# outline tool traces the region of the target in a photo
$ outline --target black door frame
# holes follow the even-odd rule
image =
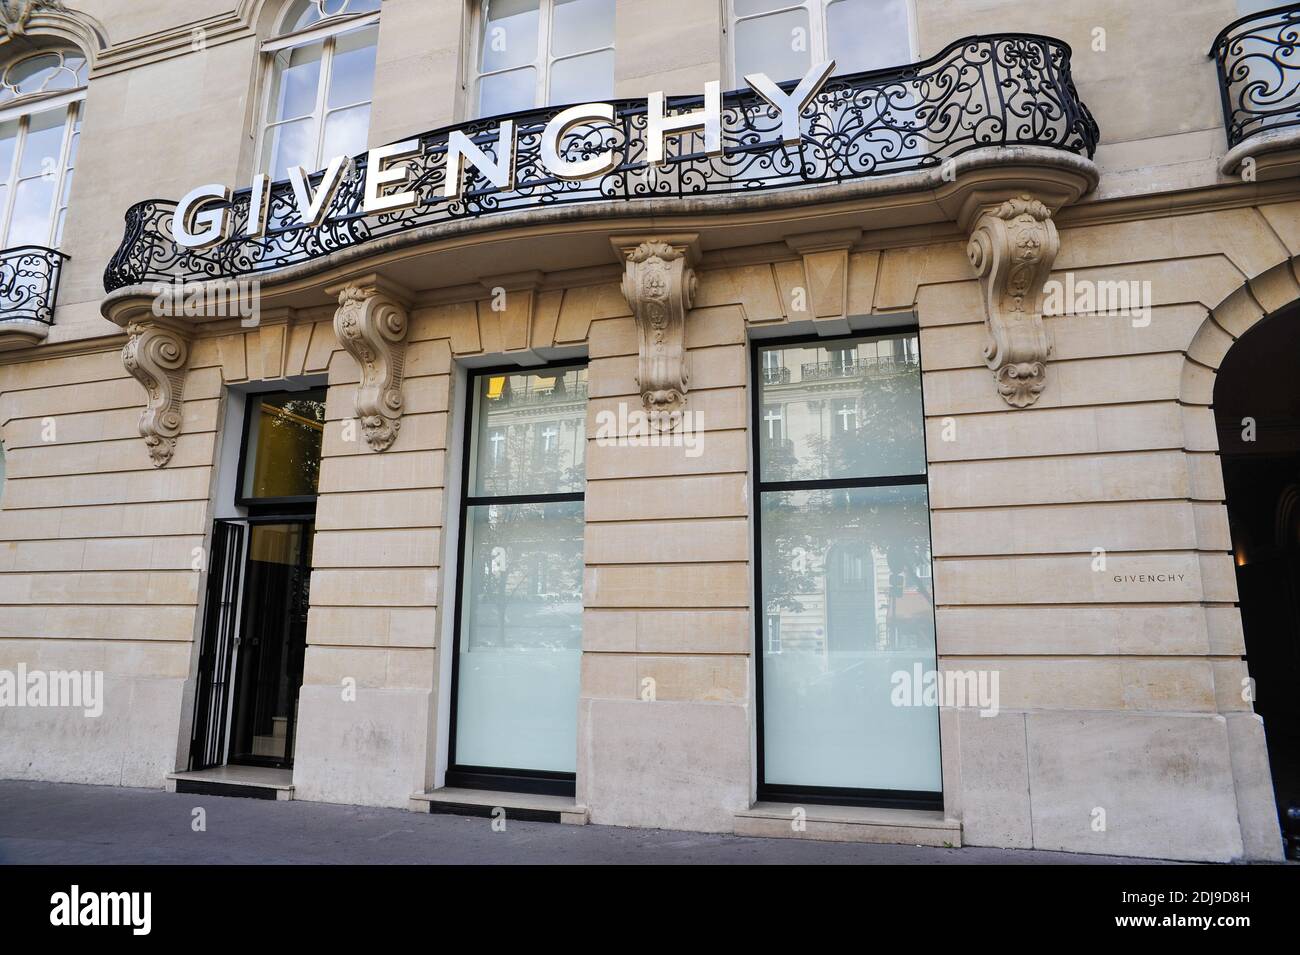
[[[447,767],[444,784],[449,787],[567,796],[574,796],[576,789],[576,773],[459,764],[456,758],[457,715],[459,695],[459,670],[464,587],[466,520],[470,506],[492,504],[553,503],[585,501],[585,492],[553,494],[477,497],[471,495],[469,482],[476,416],[477,394],[476,386],[479,379],[496,375],[543,374],[549,370],[589,367],[587,358],[551,362],[537,366],[506,365],[467,369],[461,462],[457,550],[455,576],[456,596],[454,600],[450,700]]]

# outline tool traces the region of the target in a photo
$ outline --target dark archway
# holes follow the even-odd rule
[[[1249,671],[1255,682],[1255,709],[1264,722],[1275,793],[1280,810],[1300,806],[1300,652],[1300,304],[1280,311],[1258,323],[1230,348],[1219,369],[1214,390],[1214,407],[1225,485]]]

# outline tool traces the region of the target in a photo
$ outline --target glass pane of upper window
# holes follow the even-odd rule
[[[57,109],[34,114],[29,117],[27,135],[23,147],[19,170],[19,177],[39,176],[56,177],[62,166],[62,150],[67,118],[67,109]]]
[[[316,42],[277,53],[270,100],[271,112],[269,120],[273,122],[309,116],[316,108],[324,46],[324,42]]]
[[[285,15],[281,32],[290,33],[311,27],[325,18],[337,16],[347,16],[380,11],[381,0],[296,0]]]
[[[536,89],[536,70],[532,67],[520,69],[481,77],[479,81],[479,116],[489,116],[503,114],[530,108],[535,105]]]
[[[87,72],[85,58],[77,52],[64,50],[46,50],[15,60],[5,67],[0,77],[0,102],[26,95],[79,88],[85,85]]]
[[[487,375],[477,378],[476,434],[470,484],[472,496],[489,496],[583,492],[585,483],[587,369],[583,367],[532,373]]]
[[[372,26],[342,34],[337,38],[329,80],[328,107],[334,108],[367,102],[372,99],[378,32],[378,26]]]
[[[614,45],[615,0],[556,0],[552,21],[551,54],[558,57]]]
[[[765,417],[756,423],[760,431],[760,480],[767,482],[923,474],[926,468],[917,337],[912,333],[845,343],[775,346],[761,353],[780,352],[779,364],[772,366],[765,357],[761,368],[779,367],[780,373],[763,372],[759,384],[762,407],[775,416],[770,427]]]
[[[339,155],[351,156],[364,151],[367,141],[370,111],[371,107],[367,104],[331,113],[326,120],[322,150],[322,164]]]
[[[934,614],[930,566],[928,501],[924,485],[763,493],[761,497],[761,564],[763,608],[768,638],[763,649],[764,768],[767,783],[934,792],[940,788],[938,708],[910,696],[901,701],[895,691],[901,673],[908,678],[935,670]]]
[[[809,24],[807,11],[801,8],[735,23],[735,80],[738,86],[746,74],[761,72],[778,82],[799,78],[806,74],[811,62]]]
[[[489,0],[484,18],[479,67],[480,73],[497,71],[532,63],[537,59],[539,39],[540,0]]]
[[[0,183],[8,180],[12,167],[19,126],[19,120],[10,120],[0,124]]]
[[[38,177],[21,181],[16,187],[11,221],[5,245],[10,247],[30,244],[47,245],[51,243],[51,230],[56,177]]]
[[[613,97],[615,55],[613,50],[605,50],[559,60],[553,64],[549,94],[549,105],[558,105],[605,100]]]
[[[300,165],[314,172],[316,145],[316,121],[309,118],[272,127],[266,131],[266,151],[269,158],[266,167],[273,180],[281,180],[287,178],[289,166]]]
[[[245,459],[241,498],[271,498],[309,496],[317,493],[325,410],[325,389],[315,389],[298,392],[248,396],[250,408],[244,448]]]
[[[826,32],[829,56],[836,61],[836,73],[849,73],[903,65],[911,61],[910,31],[906,0],[834,0],[828,6]]]
[[[734,11],[737,16],[745,16],[776,11],[801,5],[797,2],[791,2],[791,0],[734,0]]]

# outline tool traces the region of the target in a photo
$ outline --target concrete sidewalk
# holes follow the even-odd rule
[[[975,848],[950,849],[834,843],[594,826],[569,826],[508,820],[505,832],[493,832],[490,819],[291,801],[284,802],[167,793],[163,791],[0,780],[0,862],[12,864],[448,863],[809,864],[1120,864],[1151,861],[1056,852]],[[193,809],[205,809],[206,832],[192,831]]]

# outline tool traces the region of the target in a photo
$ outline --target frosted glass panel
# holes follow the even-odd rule
[[[552,68],[549,103],[555,105],[605,100],[613,97],[615,53],[612,49],[555,61]]]
[[[538,54],[539,1],[535,0],[490,0],[484,21],[481,45],[480,72],[493,72],[534,62]]]
[[[528,67],[481,77],[479,81],[479,116],[495,116],[530,108],[535,105],[536,89],[536,69]]]
[[[552,22],[551,53],[557,57],[596,49],[613,44],[615,33],[615,0],[556,0]]]
[[[581,651],[584,511],[582,502],[472,506],[466,515],[464,563],[463,610],[458,663],[456,762],[460,765],[568,772],[575,771],[577,702]]]
[[[919,360],[916,334],[908,334],[836,344],[795,345],[763,349],[760,354],[761,410],[759,416],[761,481],[779,481],[866,477],[925,473],[925,460]]]
[[[849,73],[903,65],[911,61],[910,32],[906,0],[833,0],[826,9],[826,36],[830,57],[836,61],[836,73]]]
[[[808,14],[805,9],[796,9],[748,20],[741,20],[735,24],[735,82],[738,87],[747,73],[763,72],[776,82],[803,77],[810,66]]]
[[[941,790],[937,707],[893,705],[894,674],[936,669],[927,494],[923,485],[895,487],[764,492],[761,496],[763,703],[765,782],[769,784],[936,792]]]
[[[546,372],[493,375],[478,378],[477,426],[471,495],[475,496],[574,493],[585,489],[587,368],[554,369]]]

